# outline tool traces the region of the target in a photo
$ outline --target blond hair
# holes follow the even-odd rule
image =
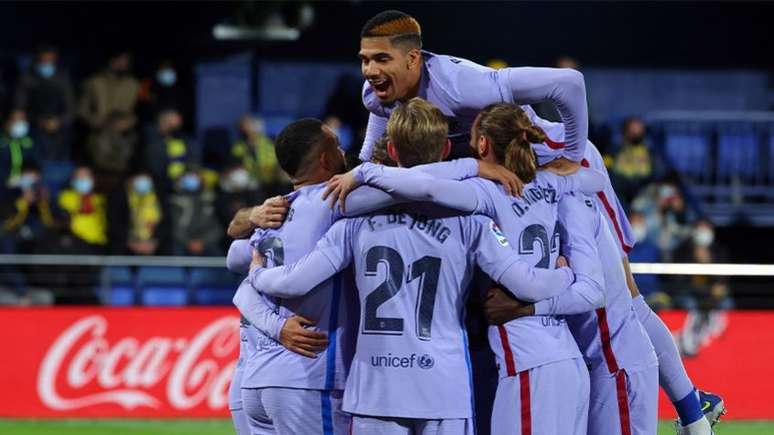
[[[410,167],[421,164],[435,162],[440,160],[448,137],[448,123],[446,118],[438,108],[421,98],[415,97],[404,104],[398,105],[393,111],[387,124],[387,134],[398,155],[401,166]]]
[[[531,144],[545,142],[546,136],[543,130],[533,124],[526,113],[518,106],[506,103],[498,103],[487,106],[480,112],[476,127],[477,133],[488,138],[498,162],[516,174],[523,182],[528,183],[535,179],[537,170],[537,160]]]

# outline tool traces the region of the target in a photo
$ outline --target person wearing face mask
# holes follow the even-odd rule
[[[101,252],[108,242],[107,231],[107,218],[106,199],[104,195],[94,192],[94,176],[92,170],[86,166],[82,166],[75,169],[71,181],[70,188],[64,189],[60,194],[58,200],[59,207],[69,216],[69,231],[77,251],[85,253],[94,253]]]
[[[8,196],[8,192],[4,189],[17,187],[20,180],[22,169],[25,164],[37,164],[40,159],[39,150],[35,143],[30,135],[29,126],[25,112],[21,110],[13,110],[5,120],[2,132],[0,132],[0,175],[3,185],[4,196]]]
[[[726,277],[702,275],[679,276],[674,283],[675,305],[689,311],[683,328],[676,339],[683,354],[694,356],[712,339],[716,338],[723,333],[725,326],[725,311],[733,307],[729,284]],[[714,224],[706,219],[700,219],[693,224],[691,235],[675,252],[675,262],[708,264],[727,262],[728,257],[725,247],[716,240]]]
[[[15,197],[9,207],[3,207],[0,212],[0,254],[32,254],[44,247],[55,243],[55,233],[59,217],[49,201],[48,191],[42,183],[40,171],[37,167],[28,163],[22,170]],[[0,304],[23,304],[52,302],[50,293],[30,288],[31,280],[31,271],[16,265],[0,265],[0,276],[4,277],[0,290]]]
[[[86,79],[78,106],[78,116],[92,131],[110,128],[114,128],[123,131],[133,128],[136,120],[134,115],[138,97],[139,83],[131,74],[131,55],[125,51],[116,53],[108,59],[106,68]],[[120,118],[120,122],[115,122],[116,117]]]
[[[133,173],[125,182],[123,188],[117,191],[109,197],[108,204],[110,252],[119,255],[133,254],[138,255],[153,255],[158,253],[161,243],[164,238],[161,224],[163,213],[160,200],[156,193],[151,175],[147,171],[141,170]]]
[[[644,214],[634,211],[629,216],[630,223],[637,242],[628,254],[629,262],[654,263],[658,263],[662,261],[661,250],[653,240],[652,232]],[[653,274],[637,274],[637,284],[640,292],[644,297],[649,305],[656,311],[659,309],[668,308],[671,303],[669,296],[661,290],[661,285],[660,276]]]
[[[28,115],[31,129],[38,143],[47,159],[58,160],[64,160],[70,158],[70,131],[75,112],[75,104],[74,89],[68,73],[61,68],[58,63],[58,52],[53,46],[43,45],[37,50],[34,62],[29,70],[20,77],[14,96],[14,105],[25,110]]]
[[[181,110],[192,105],[191,99],[181,84],[180,70],[171,59],[165,59],[158,63],[152,74],[141,81],[138,105],[138,111],[142,124],[152,123],[161,111],[169,109]],[[188,118],[191,114],[186,112],[184,117]]]
[[[202,170],[189,165],[175,183],[174,190],[169,199],[170,221],[172,235],[173,251],[174,255],[219,256],[225,252],[221,245],[224,229],[218,219],[215,205],[216,195],[214,186]]]
[[[652,181],[659,174],[660,168],[657,157],[646,143],[646,127],[643,121],[637,117],[631,117],[623,122],[622,130],[623,142],[615,155],[611,175],[614,189],[625,204],[629,204],[642,188]]]
[[[267,197],[260,185],[251,175],[247,169],[241,165],[236,165],[227,168],[220,175],[218,196],[216,203],[219,220],[224,227],[228,225],[234,215],[241,209],[262,203]]]
[[[239,165],[248,171],[251,179],[255,181],[264,192],[267,197],[287,192],[289,188],[288,181],[280,169],[276,158],[274,142],[264,133],[263,123],[261,119],[251,115],[245,115],[240,119],[239,126],[240,137],[232,146],[228,166],[234,166]]]

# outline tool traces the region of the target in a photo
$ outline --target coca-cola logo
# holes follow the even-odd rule
[[[37,380],[37,393],[43,404],[54,410],[67,411],[95,405],[116,404],[127,410],[143,407],[159,410],[167,402],[174,410],[186,410],[202,405],[214,410],[225,408],[228,402],[228,388],[236,363],[235,355],[239,345],[237,316],[224,316],[213,321],[195,333],[185,337],[151,336],[143,340],[130,336],[109,340],[107,319],[99,314],[80,318],[59,335],[42,360]]]

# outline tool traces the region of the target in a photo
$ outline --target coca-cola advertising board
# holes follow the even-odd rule
[[[128,418],[227,417],[228,390],[238,354],[238,314],[231,308],[5,308],[0,310],[0,336],[2,340],[0,383],[0,417],[121,417]],[[772,419],[774,412],[765,395],[774,389],[774,378],[767,375],[774,356],[774,311],[738,311],[722,313],[702,327],[701,319],[678,311],[661,313],[682,347],[689,343],[695,356],[685,359],[686,368],[697,386],[722,394],[729,409],[728,419]],[[667,398],[661,393],[659,418],[672,418],[674,411]]]
[[[0,373],[0,417],[208,417],[228,415],[228,389],[238,356],[239,340],[238,332],[239,318],[235,309],[191,308],[130,308],[124,309],[78,308],[20,309],[0,309],[2,348],[2,369]]]

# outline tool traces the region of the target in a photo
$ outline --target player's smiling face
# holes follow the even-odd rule
[[[412,92],[416,90],[419,80],[419,65],[422,53],[417,49],[405,50],[392,44],[388,37],[367,37],[361,39],[361,47],[358,55],[361,61],[361,70],[365,79],[369,82],[377,97],[383,104],[391,103],[397,100],[402,100],[413,97]]]

